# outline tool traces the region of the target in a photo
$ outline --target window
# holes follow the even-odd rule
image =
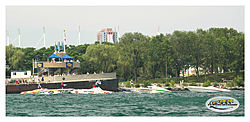
[[[13,72],[13,75],[16,75],[16,72]]]
[[[27,72],[24,72],[24,75],[27,75]]]

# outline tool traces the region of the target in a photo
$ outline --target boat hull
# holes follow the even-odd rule
[[[19,94],[26,95],[37,95],[52,94],[67,94],[72,93],[70,92],[74,90],[72,89],[34,89],[36,90],[22,92]]]
[[[192,86],[185,87],[191,91],[196,92],[229,92],[230,90],[225,89],[221,89],[213,87],[201,87],[193,86]]]
[[[92,88],[90,89],[75,89],[71,91],[71,93],[76,94],[109,94],[114,92],[110,91],[103,90],[100,88]]]
[[[123,92],[130,93],[170,93],[171,91],[161,88],[162,89],[157,89],[143,88],[120,88]]]

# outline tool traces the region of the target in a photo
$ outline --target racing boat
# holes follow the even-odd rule
[[[71,93],[76,94],[105,94],[114,93],[111,91],[107,91],[103,90],[99,87],[94,87],[96,88],[86,89],[75,89],[71,91]]]
[[[52,89],[40,88],[42,89],[37,89],[30,91],[25,91],[20,93],[20,94],[25,95],[33,95],[48,94],[65,94],[72,93],[70,92],[74,89]]]
[[[158,87],[154,85],[155,86],[149,86],[146,88],[120,88],[123,92],[128,93],[168,93],[172,92],[168,90],[160,87]]]
[[[232,90],[230,90],[221,88],[211,87],[213,86],[205,87],[191,86],[187,86],[189,87],[185,87],[191,91],[198,92],[227,92]]]

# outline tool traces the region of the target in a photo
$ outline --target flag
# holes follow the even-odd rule
[[[62,50],[64,50],[64,43],[62,41]]]
[[[66,41],[66,34],[64,29],[64,41]]]
[[[58,42],[58,50],[61,51],[60,46],[60,42]]]
[[[55,50],[57,50],[56,41],[55,43]]]

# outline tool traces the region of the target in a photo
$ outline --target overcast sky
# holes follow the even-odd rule
[[[32,7],[20,6],[6,6],[6,30],[9,31],[10,43],[13,42],[13,45],[18,46],[18,33],[17,29],[20,29],[21,35],[21,47],[34,47],[39,48],[43,47],[43,27],[45,27],[46,37],[46,47],[54,45],[55,41],[63,41],[63,31],[65,28],[67,39],[66,44],[76,45],[77,44],[79,25],[81,28],[81,44],[89,43],[88,44],[94,43],[97,39],[97,34],[99,30],[109,27],[115,28],[113,27],[119,28],[120,36],[127,32],[133,32],[138,31],[146,35],[152,36],[157,34],[158,26],[160,26],[160,32],[164,34],[171,33],[175,30],[185,31],[192,30],[199,28],[206,30],[212,27],[229,28],[233,28],[244,33],[244,6],[232,6],[228,7],[224,6],[208,7],[200,6],[192,7],[194,6],[184,7],[180,6],[176,7],[175,6],[149,7],[151,6],[143,7],[120,7],[102,7],[80,6],[78,7],[74,6],[70,7],[58,6],[43,7],[43,6]]]

